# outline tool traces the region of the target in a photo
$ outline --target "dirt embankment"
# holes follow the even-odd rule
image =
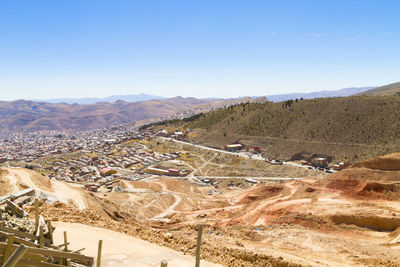
[[[261,185],[244,196],[242,198],[239,202],[239,204],[248,204],[253,202],[256,201],[272,197],[278,195],[284,188],[285,187],[281,186]]]
[[[7,178],[6,180],[6,177],[8,173],[8,171],[4,169],[0,169],[0,195],[5,195],[10,193],[11,189],[9,183]]]
[[[198,228],[197,226],[186,226],[175,229],[158,229],[136,224],[125,221],[116,221],[87,210],[78,210],[61,203],[51,205],[44,203],[40,206],[40,214],[54,221],[59,221],[73,223],[79,223],[112,230],[130,235],[163,246],[191,255],[195,255],[196,239]],[[241,266],[245,267],[256,266],[280,266],[295,267],[306,266],[299,263],[292,263],[281,258],[277,258],[257,252],[254,252],[217,243],[213,240],[208,239],[206,234],[203,240],[201,252],[202,258],[212,262],[219,263],[225,266]],[[204,233],[219,232],[229,234],[225,229],[220,229],[213,226],[205,225]],[[34,206],[27,209],[30,213],[32,219],[34,215]],[[167,233],[173,233],[170,237]]]
[[[359,162],[342,171],[326,176],[323,180],[322,184],[329,188],[341,191],[346,196],[369,200],[377,199],[388,200],[400,200],[400,185],[399,181],[400,173],[400,153],[395,153]]]
[[[356,163],[351,166],[354,168],[366,168],[374,170],[389,171],[399,171],[400,173],[400,153],[392,153],[394,154],[390,154],[375,158]]]

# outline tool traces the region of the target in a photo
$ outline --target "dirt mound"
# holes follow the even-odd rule
[[[329,183],[325,186],[328,188],[342,191],[347,194],[350,195],[354,195],[355,193],[360,191],[366,184],[366,182],[361,180],[353,179],[341,180],[343,179],[333,179],[329,181]]]
[[[400,172],[400,153],[395,153],[356,163],[347,169],[332,174],[325,177],[321,184],[325,185],[328,188],[342,191],[344,195],[366,199],[375,199],[396,200],[400,199],[400,184],[394,182],[399,182]]]
[[[166,185],[168,190],[176,192],[187,193],[191,192],[192,193],[201,193],[201,191],[187,182],[186,181],[174,180],[163,180],[162,183]]]
[[[333,179],[335,180],[330,180],[326,187],[332,189],[340,190],[345,195],[359,198],[368,199],[375,199],[396,200],[400,199],[400,185],[391,183],[383,183],[371,181],[367,181],[351,179],[347,180]]]
[[[130,184],[135,188],[148,189],[149,189],[156,192],[160,192],[162,189],[162,188],[159,184],[151,183],[140,181],[125,181]]]
[[[4,195],[9,193],[10,191],[10,186],[8,180],[8,179],[4,178],[7,176],[8,172],[8,171],[4,169],[0,169],[0,195]]]
[[[255,189],[244,195],[239,202],[239,204],[247,204],[255,201],[264,199],[272,197],[278,195],[285,188],[282,186],[260,185],[262,186],[259,186]]]
[[[400,199],[400,185],[394,184],[387,184],[375,182],[367,182],[363,188],[358,192],[357,193],[358,196],[362,196],[366,197],[370,199],[377,198],[381,198],[391,200],[396,200]]]
[[[366,216],[344,215],[336,215],[331,217],[332,221],[336,224],[353,224],[358,226],[367,228],[378,231],[395,231],[400,225],[400,218],[392,217],[392,218],[376,216]]]
[[[51,190],[52,186],[51,180],[50,180],[46,177],[42,175],[32,171],[31,178],[34,184],[38,186],[40,188],[46,190]]]
[[[389,171],[377,170],[361,167],[352,167],[347,169],[328,175],[324,177],[325,184],[331,180],[336,180],[340,179],[345,180],[351,180],[358,179],[362,180],[379,181],[389,181],[394,182],[399,181],[400,171]]]
[[[354,168],[366,168],[375,170],[390,171],[400,171],[400,153],[392,153],[394,154],[390,154],[383,156],[360,162],[356,163],[351,166]]]

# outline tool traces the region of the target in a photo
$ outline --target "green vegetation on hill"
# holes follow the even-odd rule
[[[249,144],[264,146],[266,151],[288,157],[300,152],[322,153],[346,160],[365,158],[396,151],[400,148],[400,96],[385,96],[381,97],[359,96],[341,98],[327,98],[308,100],[295,100],[278,103],[255,103],[238,105],[228,108],[202,114],[189,122],[175,122],[176,127],[183,127],[192,129],[196,131],[203,131],[192,140],[219,147],[226,143],[232,142],[239,139],[244,140]]]
[[[386,97],[382,98],[366,97],[352,97],[348,98],[329,98],[288,102],[285,107],[280,103],[252,104],[241,105],[226,109],[214,111],[201,116],[196,120],[187,124],[188,128],[201,128],[217,132],[229,132],[246,135],[255,136],[259,135],[279,138],[326,142],[359,143],[383,143],[400,139],[400,97]]]

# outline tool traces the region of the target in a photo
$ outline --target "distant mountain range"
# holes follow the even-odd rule
[[[198,99],[190,97],[186,98],[181,97],[169,98],[145,94],[137,95],[116,95],[104,98],[81,98],[51,99],[36,101],[16,100],[18,101],[0,101],[0,134],[6,134],[15,132],[49,130],[78,130],[99,128],[142,120],[157,118],[167,115],[171,115],[197,107],[220,107],[233,104],[238,101],[257,102],[267,102],[265,98],[256,97],[221,99],[212,98],[204,99]],[[342,97],[359,94],[365,92],[370,95],[385,94],[393,94],[400,91],[400,83],[379,87],[347,88],[334,91],[324,91],[309,93],[298,93],[274,95],[265,96],[269,101],[278,102],[285,101],[291,99],[304,99],[334,97]]]
[[[45,99],[35,99],[32,101],[51,103],[55,103],[76,104],[80,104],[85,105],[98,103],[103,102],[114,102],[120,100],[128,102],[136,102],[152,100],[157,100],[166,99],[163,97],[152,95],[141,93],[142,94],[132,95],[115,95],[103,98],[67,98]]]
[[[32,101],[51,103],[58,103],[87,105],[99,103],[104,102],[111,103],[120,100],[127,102],[137,102],[153,100],[161,100],[166,98],[159,96],[151,95],[142,93],[135,95],[113,95],[108,97],[102,98],[67,98],[45,99],[33,99]],[[277,102],[285,101],[291,99],[298,99],[302,98],[305,99],[309,99],[329,97],[343,97],[353,95],[360,94],[366,91],[376,88],[376,86],[372,87],[346,88],[338,90],[326,91],[320,91],[308,93],[300,93],[278,94],[264,96],[270,101]],[[219,98],[209,97],[204,99],[208,101],[213,100],[222,100]],[[240,99],[244,97],[240,97],[238,98],[229,98],[225,100],[234,99]],[[255,96],[251,98],[256,98],[259,96]]]
[[[308,93],[292,93],[286,94],[268,95],[266,96],[268,100],[275,102],[279,102],[288,100],[293,99],[301,99],[299,98],[308,99],[320,98],[331,97],[344,97],[353,95],[357,94],[376,88],[376,86],[372,87],[348,88],[346,88],[338,90],[321,91]]]
[[[191,109],[197,106],[211,104],[216,101],[202,99],[190,98],[176,97],[167,99],[143,101],[134,103],[118,100],[112,103],[105,102],[87,105],[59,103],[58,104],[42,102],[21,100],[13,101],[0,101],[0,134],[6,134],[18,132],[49,130],[81,130],[103,128],[108,126],[161,117],[167,115],[171,115]]]

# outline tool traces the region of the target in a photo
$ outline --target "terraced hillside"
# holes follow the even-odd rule
[[[197,142],[212,146],[220,147],[225,144],[239,140],[247,145],[257,145],[263,147],[266,155],[289,158],[299,153],[306,154],[324,154],[333,156],[337,159],[354,160],[364,159],[400,150],[400,96],[385,96],[379,97],[359,96],[342,98],[326,98],[310,100],[297,100],[278,103],[257,103],[240,105],[207,113],[192,119],[188,119],[184,122],[180,121],[169,124],[168,128],[189,128],[193,130],[188,139],[193,142]],[[158,128],[166,128],[166,125],[162,125]]]

